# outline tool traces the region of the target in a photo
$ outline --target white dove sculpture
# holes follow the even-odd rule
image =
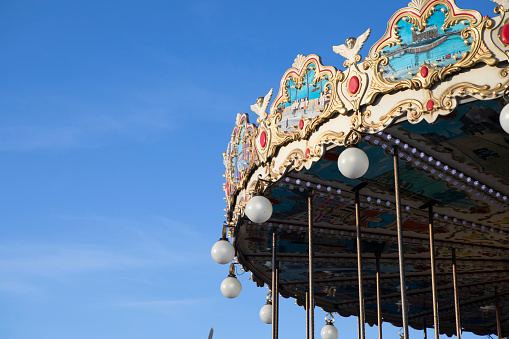
[[[333,46],[333,51],[338,54],[346,58],[349,64],[355,63],[355,58],[361,49],[363,45],[369,36],[372,29],[368,28],[366,32],[361,35],[356,39],[351,37],[346,40],[346,43],[338,46]]]
[[[264,115],[269,103],[272,96],[273,90],[274,89],[270,89],[270,90],[266,96],[257,98],[256,103],[250,106],[251,110],[255,113],[260,117]]]

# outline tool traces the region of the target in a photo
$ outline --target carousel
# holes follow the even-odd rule
[[[224,154],[226,215],[221,238],[212,248],[212,257],[220,264],[230,264],[229,274],[221,285],[221,292],[230,299],[238,296],[242,287],[235,275],[237,269],[249,271],[256,286],[269,285],[267,304],[260,311],[261,320],[272,325],[272,338],[278,338],[278,297],[292,298],[306,310],[307,338],[314,338],[314,311],[317,306],[330,313],[320,333],[323,339],[336,339],[339,333],[333,324],[333,316],[357,316],[359,320],[358,339],[365,339],[365,324],[380,325],[385,322],[402,328],[401,338],[408,339],[409,327],[422,330],[433,328],[436,338],[441,334],[461,336],[462,332],[503,337],[509,333],[509,0],[496,1],[493,17],[485,16],[474,10],[458,8],[453,0],[414,0],[389,18],[386,33],[361,57],[361,50],[370,33],[369,27],[359,38],[348,38],[343,45],[331,47],[344,58],[345,71],[322,65],[318,55],[298,55],[291,68],[284,73],[276,94],[271,90],[251,105],[257,121],[250,121],[248,114],[238,114],[227,150]]]

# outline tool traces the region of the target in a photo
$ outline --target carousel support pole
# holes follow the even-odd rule
[[[424,335],[424,339],[427,339],[427,330],[426,321],[424,318],[424,331],[423,329],[424,333],[423,333]]]
[[[308,261],[309,269],[308,267],[309,279],[309,299],[308,303],[309,307],[309,323],[308,321],[309,329],[309,338],[314,339],[314,290],[313,281],[313,260],[314,256],[313,249],[313,216],[312,212],[313,194],[312,190],[308,190]]]
[[[305,300],[306,316],[306,339],[310,339],[309,334],[310,334],[309,329],[309,293],[307,290],[305,294],[306,302]]]
[[[381,298],[381,289],[380,268],[380,259],[381,255],[380,251],[376,251],[375,253],[376,261],[376,277],[377,299],[377,307],[378,329],[378,339],[382,339],[382,319]]]
[[[495,286],[495,301],[496,313],[497,333],[498,339],[502,339],[503,338],[502,335],[501,320],[500,307],[499,299],[498,286]]]
[[[277,250],[277,236],[275,230],[273,230],[272,239],[272,339],[278,339],[278,301],[279,297],[278,288],[278,277],[279,271],[278,273]]]
[[[400,281],[401,291],[402,321],[404,332],[403,339],[409,339],[408,326],[408,313],[406,293],[406,283],[404,267],[403,241],[403,237],[401,215],[401,203],[399,183],[399,158],[398,154],[399,148],[396,146],[394,146],[393,151],[394,173],[395,188],[396,210],[397,227],[398,241],[398,249]]]
[[[357,315],[357,319],[358,335],[358,339],[360,339],[360,334],[361,330],[360,327],[361,329],[360,324],[360,318],[358,313]]]
[[[276,339],[278,338],[279,330],[279,284],[280,286],[279,277],[279,263],[280,262],[276,261],[276,298],[275,296],[276,304]]]
[[[359,339],[365,339],[365,310],[363,288],[362,261],[362,239],[360,219],[360,206],[359,191],[368,184],[364,182],[354,187],[355,195],[355,210],[356,220],[357,242],[357,252],[358,274],[359,303]]]
[[[452,258],[453,280],[454,294],[455,306],[456,328],[456,334],[458,339],[461,339],[461,324],[459,302],[459,297],[457,287],[457,269],[456,256],[456,252],[455,248],[452,248]]]
[[[428,208],[429,229],[430,245],[431,274],[432,282],[432,289],[433,315],[434,323],[435,339],[439,339],[439,322],[438,305],[436,283],[436,271],[435,256],[434,233],[434,228],[433,217],[434,219],[433,210],[433,206],[437,201],[431,200],[418,208],[422,208],[420,209]]]

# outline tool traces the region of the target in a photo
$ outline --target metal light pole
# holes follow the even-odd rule
[[[272,240],[272,339],[278,339],[278,301],[279,297],[278,288],[278,274],[277,249],[277,236],[275,231],[273,229]]]
[[[381,298],[381,289],[380,268],[380,259],[381,255],[380,251],[376,251],[375,253],[376,261],[376,278],[377,300],[377,309],[378,331],[378,339],[382,339],[382,319]]]
[[[452,248],[452,258],[453,280],[454,293],[455,307],[456,329],[456,334],[458,339],[461,339],[461,325],[460,312],[459,299],[457,287],[457,269],[456,256],[456,252],[455,248]]]
[[[356,222],[357,244],[357,253],[358,275],[359,304],[359,339],[365,339],[365,310],[364,299],[363,286],[362,263],[362,238],[360,220],[360,210],[359,191],[368,184],[364,182],[354,188],[355,194],[355,210]]]
[[[406,283],[404,267],[403,238],[402,228],[401,213],[401,203],[399,183],[399,166],[398,147],[394,145],[393,152],[394,174],[395,188],[396,210],[397,227],[398,241],[398,248],[400,279],[401,293],[402,315],[402,320],[404,332],[404,339],[409,339],[408,326],[408,312],[407,308],[406,287]]]
[[[313,260],[314,256],[313,249],[313,222],[312,205],[313,199],[312,194],[313,194],[312,190],[308,190],[308,261],[309,269],[308,267],[309,279],[309,299],[308,303],[309,307],[309,320],[307,324],[309,336],[308,339],[314,339],[314,302],[313,269]]]

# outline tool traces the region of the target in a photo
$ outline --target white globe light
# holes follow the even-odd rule
[[[507,133],[509,133],[509,104],[505,106],[502,108],[499,118],[502,129]]]
[[[229,241],[224,239],[220,239],[219,241],[214,244],[211,250],[211,255],[214,261],[220,264],[225,264],[229,263],[233,260],[235,253],[234,247]]]
[[[272,304],[265,304],[260,310],[259,314],[260,318],[263,322],[267,324],[271,324],[272,322]]]
[[[236,298],[241,293],[242,287],[240,282],[236,277],[228,276],[221,284],[221,291],[224,296],[231,299]]]
[[[331,325],[332,324],[328,324],[324,326],[321,331],[321,338],[324,339],[337,339],[338,337],[338,331],[335,326]]]
[[[360,177],[364,175],[368,169],[369,165],[369,159],[364,151],[356,147],[349,147],[343,151],[340,155],[338,159],[338,167],[340,172],[346,177],[351,179],[355,179]]]
[[[245,213],[252,222],[258,223],[262,223],[266,221],[271,217],[273,209],[270,201],[266,198],[262,196],[254,196],[246,203]]]

